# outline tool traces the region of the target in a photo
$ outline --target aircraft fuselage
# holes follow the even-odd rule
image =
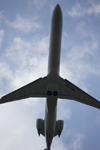
[[[57,104],[57,94],[58,85],[57,80],[59,76],[59,72],[60,66],[59,67],[60,62],[60,58],[61,42],[62,24],[62,13],[60,8],[59,5],[57,5],[54,10],[53,14],[52,15],[51,24],[50,41],[49,53],[48,70],[48,76],[50,83],[48,84],[47,95],[45,111],[45,134],[47,146],[47,150],[49,150],[51,145],[51,143],[55,133],[56,123]]]

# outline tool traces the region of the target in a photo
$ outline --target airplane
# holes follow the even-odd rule
[[[64,120],[56,120],[58,98],[61,99],[65,99],[74,100],[94,107],[100,109],[100,102],[82,90],[66,79],[64,79],[59,75],[60,63],[60,55],[61,45],[62,25],[62,12],[60,7],[59,4],[57,4],[52,14],[51,22],[50,41],[49,53],[48,70],[47,76],[43,77],[45,78],[40,78],[16,90],[4,96],[0,99],[0,104],[8,102],[10,102],[27,98],[33,97],[37,97],[46,98],[45,113],[45,119],[37,119],[36,125],[39,136],[41,134],[45,137],[46,141],[46,149],[44,150],[50,150],[52,141],[54,137],[58,135],[60,137],[61,134],[63,129],[64,124]]]

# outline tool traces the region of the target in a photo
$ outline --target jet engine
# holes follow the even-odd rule
[[[62,130],[63,130],[64,122],[63,120],[58,120],[56,123],[56,134],[60,137]]]
[[[40,137],[40,134],[44,135],[44,120],[42,119],[37,119],[36,123],[36,127],[39,135]]]

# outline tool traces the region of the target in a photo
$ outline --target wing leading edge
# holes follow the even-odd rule
[[[73,100],[86,104],[97,108],[100,109],[100,102],[85,92],[73,84],[67,80],[62,78],[60,78],[59,81],[58,97],[59,98],[64,99],[68,99]]]
[[[13,101],[18,100],[19,100],[31,97],[46,97],[47,93],[46,95],[47,91],[47,83],[48,85],[47,77],[43,77],[45,78],[39,78],[39,79],[32,82],[16,90],[11,93],[8,94],[4,96],[0,99],[0,104]]]

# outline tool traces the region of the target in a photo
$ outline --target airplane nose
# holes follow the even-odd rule
[[[62,12],[60,7],[59,4],[57,4],[54,10],[53,15],[54,13],[56,17],[56,15],[62,16]]]
[[[61,9],[58,3],[55,8],[55,11],[61,11]]]
[[[60,8],[59,4],[58,3],[56,7],[59,8]]]

